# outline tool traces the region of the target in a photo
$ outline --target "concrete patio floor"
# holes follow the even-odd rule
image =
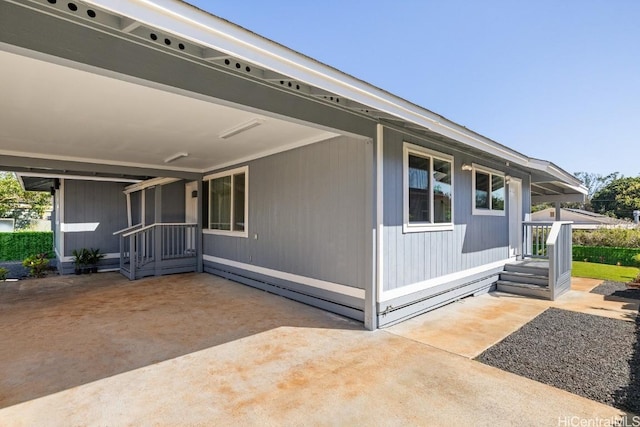
[[[0,289],[0,425],[373,425],[557,425],[562,418],[601,419],[622,415],[620,410],[470,360],[477,349],[500,336],[496,331],[487,342],[455,348],[424,338],[426,330],[456,322],[463,330],[448,341],[473,340],[493,328],[504,333],[544,309],[538,300],[516,299],[505,294],[469,298],[385,330],[366,332],[360,323],[206,274],[177,275],[130,282],[113,273],[89,276],[71,276],[4,284]],[[478,333],[463,322],[483,312]]]

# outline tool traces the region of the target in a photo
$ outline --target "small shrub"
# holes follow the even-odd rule
[[[36,255],[33,255],[25,259],[22,263],[23,266],[29,269],[29,276],[38,278],[44,277],[46,271],[49,267],[49,261],[47,253],[41,253]]]
[[[9,270],[5,268],[1,267],[0,268],[0,281],[5,281],[9,272]]]
[[[632,261],[633,265],[640,268],[640,254],[637,254],[632,257]]]

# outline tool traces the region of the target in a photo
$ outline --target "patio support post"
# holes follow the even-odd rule
[[[561,221],[561,202],[557,201],[554,203],[555,207],[555,221]]]
[[[158,225],[153,229],[154,235],[154,242],[153,253],[155,273],[156,277],[161,275],[162,251],[162,227]],[[156,185],[155,189],[154,204],[154,223],[159,225],[162,221],[162,185]]]
[[[372,231],[371,236],[372,240],[371,244],[372,250],[371,257],[372,263],[371,276],[365,286],[364,323],[366,329],[372,331],[378,329],[378,312],[377,308],[379,296],[383,285],[383,238],[382,240],[384,202],[383,195],[383,144],[384,128],[381,124],[377,124],[376,131],[376,136],[373,145],[373,167],[370,174],[372,178],[372,184],[371,192],[372,196],[370,205],[372,214]]]
[[[202,178],[197,180],[197,192],[198,196],[197,201],[197,223],[195,240],[196,256],[196,270],[199,274],[203,272],[203,232],[202,234],[204,218],[202,216],[203,208],[203,182]]]

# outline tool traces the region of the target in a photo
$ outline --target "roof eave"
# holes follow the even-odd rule
[[[146,26],[178,36],[201,46],[216,50],[312,86],[396,117],[401,120],[424,128],[522,167],[543,172],[577,188],[579,192],[586,194],[577,178],[549,162],[531,158],[426,109],[259,35],[228,21],[206,12],[182,1],[174,0],[135,1],[131,0],[85,0],[90,4],[134,20]]]

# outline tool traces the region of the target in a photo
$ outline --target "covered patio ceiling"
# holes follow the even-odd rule
[[[0,65],[4,73],[0,86],[0,168],[22,171],[46,171],[54,160],[56,173],[108,174],[119,173],[124,177],[135,173],[139,179],[160,176],[197,178],[198,174],[265,155],[334,137],[339,133],[335,130],[160,84],[0,42]],[[124,39],[190,62],[255,82],[360,116],[365,116],[385,125],[482,158],[499,159],[531,176],[533,201],[582,201],[587,191],[575,177],[551,163],[528,157],[419,106],[180,1],[89,0],[65,2],[37,0],[0,0],[7,11],[29,10],[24,17],[46,16],[72,28],[74,24],[95,30],[100,38]],[[37,27],[30,32],[23,24],[7,31],[29,39]],[[44,53],[53,46],[42,47],[38,39],[36,45]],[[67,56],[67,51],[56,50],[59,56]]]
[[[221,101],[169,88],[102,75],[6,51],[0,50],[0,68],[4,73],[0,83],[0,155],[184,171],[201,173],[233,163],[334,137],[337,133],[235,106],[225,105]]]

